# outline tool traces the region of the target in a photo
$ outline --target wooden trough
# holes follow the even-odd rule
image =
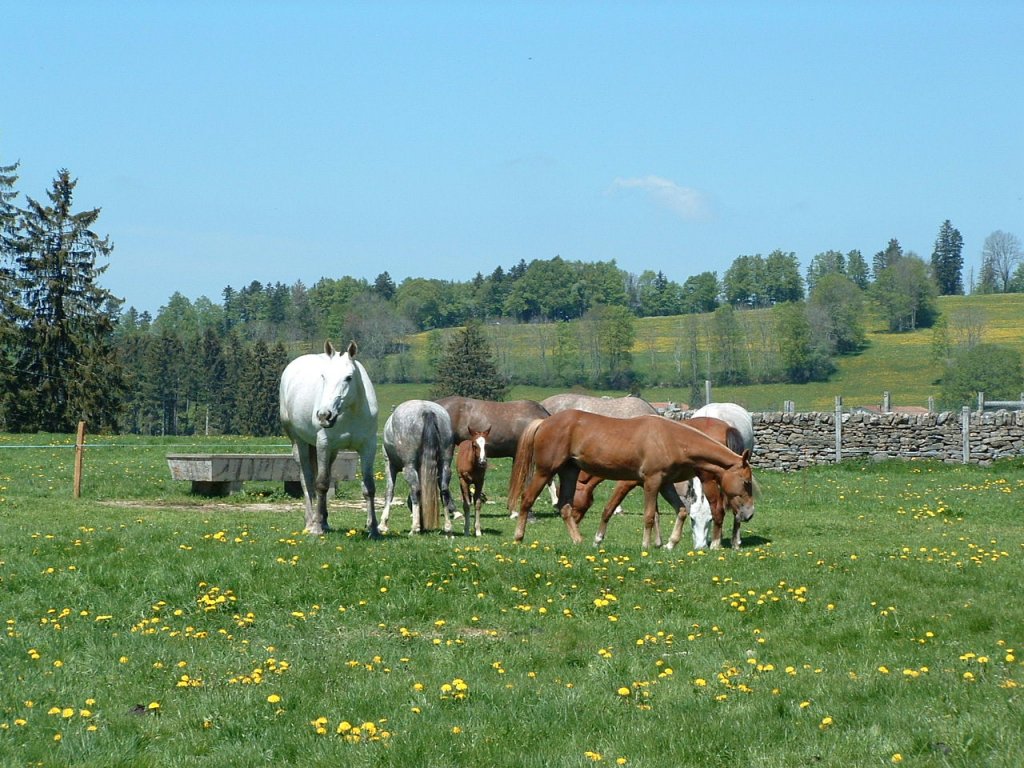
[[[205,496],[224,496],[241,489],[244,480],[283,481],[285,490],[290,495],[301,498],[300,467],[291,454],[237,454],[170,454],[166,456],[172,479],[191,481],[191,493]],[[332,467],[332,493],[337,480],[352,480],[358,476],[359,459],[358,454],[352,451],[339,451]]]

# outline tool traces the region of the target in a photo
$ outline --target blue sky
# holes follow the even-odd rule
[[[987,235],[999,228],[1024,237],[1024,3],[1016,2],[331,2],[0,2],[5,29],[0,81],[0,164],[21,161],[19,191],[41,200],[61,167],[77,176],[76,209],[103,208],[97,229],[116,244],[101,284],[138,308],[156,312],[174,292],[219,301],[224,287],[352,275],[370,280],[386,269],[397,282],[409,276],[464,280],[525,259],[613,260],[627,272],[659,270],[678,282],[707,269],[722,275],[737,256],[792,250],[805,268],[816,252],[859,249],[868,260],[892,238],[928,260],[942,221],[948,218],[964,237],[965,282]]]

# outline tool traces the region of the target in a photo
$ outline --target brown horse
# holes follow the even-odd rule
[[[472,430],[490,430],[487,442],[488,453],[491,458],[514,457],[521,434],[533,420],[546,418],[550,413],[538,403],[531,400],[521,400],[504,402],[483,400],[458,396],[449,396],[434,401],[447,410],[451,418],[455,442],[470,439]]]
[[[459,443],[456,466],[460,484],[465,522],[465,531],[468,536],[469,524],[470,504],[475,508],[475,536],[481,537],[480,514],[483,497],[483,489],[487,466],[487,447],[486,440],[490,429],[480,432],[473,431],[470,438]]]
[[[572,503],[580,470],[606,479],[639,481],[644,487],[644,528],[642,546],[648,548],[654,533],[656,546],[662,545],[657,512],[657,496],[661,493],[679,513],[671,545],[677,544],[686,512],[672,484],[692,478],[702,470],[717,480],[728,504],[745,520],[753,515],[753,481],[748,452],[738,455],[719,442],[686,424],[655,416],[618,419],[570,409],[531,424],[522,435],[511,475],[508,499],[510,508],[519,503],[519,515],[514,539],[520,542],[524,536],[528,514],[539,493],[555,474],[559,475],[560,485],[558,507],[572,537],[574,523]]]
[[[742,435],[738,430],[722,420],[708,417],[694,417],[689,419],[685,423],[724,444],[735,453],[742,454],[745,449],[745,442]],[[725,500],[713,475],[701,470],[696,473],[711,510],[714,524],[711,549],[721,548],[722,527],[726,509]],[[593,502],[593,491],[602,479],[581,473],[577,485],[573,503],[572,515],[577,526]],[[594,540],[595,545],[600,544],[605,537],[608,523],[615,510],[622,502],[627,494],[640,483],[636,481],[623,480],[617,483],[603,511],[600,525]],[[734,514],[733,548],[738,549],[740,520]],[[684,483],[676,483],[675,489],[682,499],[686,499],[689,490]],[[681,528],[685,519],[685,514],[682,519],[677,519],[677,527]],[[706,542],[699,545],[695,542],[695,546],[705,546]]]

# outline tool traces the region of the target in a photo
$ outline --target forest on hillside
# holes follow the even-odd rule
[[[411,277],[396,283],[385,270],[372,281],[350,276],[324,276],[313,285],[251,282],[239,287],[225,286],[217,299],[172,294],[155,316],[127,307],[101,285],[107,259],[115,257],[109,237],[97,235],[99,210],[74,211],[75,178],[62,169],[43,201],[19,196],[16,165],[0,166],[0,427],[4,431],[68,431],[83,417],[98,429],[154,434],[186,434],[200,430],[257,435],[277,433],[277,384],[280,370],[295,355],[319,350],[325,339],[357,341],[365,358],[376,360],[375,377],[380,382],[459,382],[440,368],[455,328],[480,327],[503,382],[638,391],[655,383],[694,388],[706,378],[725,384],[821,381],[832,375],[837,357],[856,354],[864,347],[864,309],[869,304],[895,333],[933,325],[937,321],[936,296],[964,293],[962,239],[949,220],[941,224],[930,260],[903,249],[895,237],[868,261],[859,251],[821,251],[802,272],[795,252],[739,255],[721,276],[713,272],[673,276],[651,271],[627,273],[613,261],[590,262],[541,257],[453,281]],[[999,231],[990,236],[979,291],[1024,291],[1020,242]],[[638,333],[638,318],[674,319],[673,348],[660,351],[658,365],[639,365],[637,359],[662,343]],[[529,326],[530,356],[512,349],[502,328]]]

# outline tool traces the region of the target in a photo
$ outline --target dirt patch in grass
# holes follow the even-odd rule
[[[108,506],[123,508],[154,509],[164,509],[180,511],[194,511],[206,513],[219,511],[274,512],[303,512],[302,501],[272,502],[243,502],[237,503],[218,501],[205,501],[193,503],[187,503],[158,500],[107,500],[99,503]],[[341,508],[363,510],[365,505],[361,502],[331,502],[330,509]]]

